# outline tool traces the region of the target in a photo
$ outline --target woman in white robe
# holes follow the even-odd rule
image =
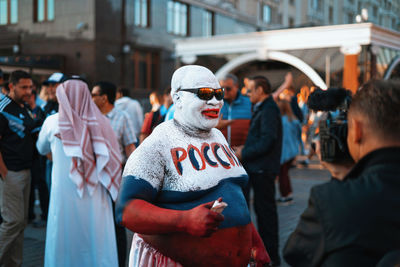
[[[121,168],[116,138],[108,122],[98,110],[91,99],[89,91],[85,83],[77,80],[69,80],[60,85],[57,89],[57,97],[60,104],[60,112],[50,116],[45,120],[37,142],[37,147],[40,153],[44,155],[51,153],[53,162],[51,190],[45,248],[45,266],[51,267],[56,266],[118,266],[118,262],[111,197],[116,198],[120,181],[120,172]]]

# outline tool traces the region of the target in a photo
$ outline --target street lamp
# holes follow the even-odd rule
[[[367,22],[368,20],[368,9],[364,8],[361,9],[361,14],[358,14],[356,17],[356,22],[358,23]]]

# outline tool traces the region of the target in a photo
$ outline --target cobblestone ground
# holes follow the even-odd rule
[[[296,226],[300,216],[306,207],[310,190],[312,186],[325,182],[329,180],[329,173],[320,166],[317,161],[311,161],[311,164],[306,168],[296,167],[291,169],[290,172],[293,190],[293,195],[294,199],[293,204],[286,206],[278,206],[279,224],[280,250],[281,251],[288,237]],[[23,267],[36,267],[43,266],[44,260],[44,246],[45,242],[46,228],[35,228],[29,225],[25,231],[23,262]],[[288,266],[283,260],[282,262],[282,267]],[[255,221],[254,212],[252,212],[252,220]],[[127,233],[129,241],[131,237],[131,233]]]

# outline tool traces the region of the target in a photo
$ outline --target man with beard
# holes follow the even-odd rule
[[[246,266],[252,257],[261,266],[270,260],[261,239],[251,222],[249,212],[242,191],[248,180],[248,176],[220,131],[214,128],[218,123],[219,115],[223,102],[223,91],[213,73],[205,67],[192,65],[179,68],[173,75],[171,83],[171,95],[176,108],[173,120],[166,121],[155,128],[151,135],[134,151],[128,160],[124,171],[122,186],[116,204],[116,219],[123,225],[136,233],[133,238],[129,266]],[[228,204],[224,210],[212,208],[214,200]]]
[[[29,109],[25,104],[28,100],[31,94],[33,83],[30,75],[24,71],[18,70],[11,73],[9,81],[9,86],[10,92],[0,100],[0,197],[1,213],[3,220],[0,226],[0,266],[18,266],[22,265],[23,236],[28,217],[28,210],[31,174],[30,176],[30,170],[32,163],[34,141],[31,134],[36,130],[36,124]]]

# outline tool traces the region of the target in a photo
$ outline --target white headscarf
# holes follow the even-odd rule
[[[72,163],[70,171],[70,177],[77,186],[79,196],[82,197],[85,184],[91,196],[98,182],[100,182],[110,193],[114,201],[118,193],[121,180],[121,158],[117,138],[111,127],[108,119],[102,115],[91,98],[89,90],[87,86],[84,82],[77,80],[70,80],[61,84],[57,87],[56,94],[59,104],[59,121],[60,135],[66,155],[72,157]]]

